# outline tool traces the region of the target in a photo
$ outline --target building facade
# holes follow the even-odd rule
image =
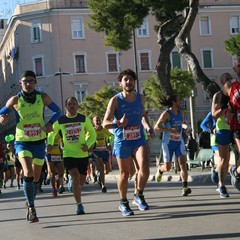
[[[35,71],[37,75],[38,89],[47,92],[57,104],[63,108],[65,99],[70,96],[75,96],[81,103],[86,95],[90,95],[107,85],[117,85],[116,78],[119,72],[126,68],[138,69],[139,85],[139,91],[143,90],[144,81],[154,74],[159,52],[159,46],[157,42],[157,36],[153,28],[156,20],[150,15],[146,18],[141,26],[135,30],[135,47],[127,51],[115,51],[111,48],[104,46],[103,39],[103,33],[97,33],[88,28],[91,13],[87,6],[87,1],[66,0],[46,0],[17,6],[13,15],[4,31],[0,47],[0,102],[2,107],[8,98],[19,91],[19,77],[22,71],[29,69]],[[237,0],[233,1],[225,1],[204,0],[200,1],[199,12],[194,24],[191,34],[191,47],[206,75],[211,79],[217,81],[222,73],[227,71],[233,73],[232,69],[233,59],[224,49],[224,41],[230,37],[239,33],[240,17],[240,5]],[[196,89],[193,94],[194,120],[202,119],[210,110],[210,101],[202,89],[201,85],[197,84]],[[178,56],[177,49],[173,49],[171,56],[172,65],[186,69],[186,63]],[[0,128],[0,133],[11,131],[14,120],[12,116],[8,125]],[[187,110],[186,119],[190,122],[188,98],[186,101]],[[159,115],[152,113],[151,118],[156,119]],[[46,114],[47,118],[50,114],[47,109]]]

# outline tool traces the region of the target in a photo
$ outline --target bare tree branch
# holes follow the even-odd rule
[[[194,54],[191,51],[190,42],[191,44],[190,37],[190,32],[192,28],[193,24],[198,13],[199,0],[190,0],[189,3],[189,10],[187,14],[185,22],[181,30],[175,40],[176,47],[178,48],[180,54],[184,59],[187,63],[190,70],[191,71],[194,78],[197,82],[202,84],[203,88],[211,99],[214,94],[214,93],[220,90],[220,89],[219,85],[215,82],[211,81],[204,73],[200,66],[198,61]]]

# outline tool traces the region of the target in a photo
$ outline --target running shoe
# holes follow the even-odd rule
[[[77,205],[77,207],[76,214],[79,215],[85,214],[83,205],[81,203]]]
[[[107,190],[105,186],[103,186],[102,189],[102,193],[107,193]]]
[[[155,175],[155,181],[159,183],[160,181],[161,183],[162,177],[162,173],[160,173],[159,169],[158,169]]]
[[[211,173],[211,179],[214,184],[218,185],[219,180],[218,176],[218,172],[216,172],[214,168],[212,168]]]
[[[27,221],[29,221],[31,223],[39,222],[39,220],[37,216],[36,211],[34,207],[29,207],[27,210]]]
[[[69,193],[70,192],[72,192],[72,187],[73,181],[71,175],[69,175],[68,186]]]
[[[129,206],[129,202],[127,201],[125,202],[120,202],[119,209],[121,212],[123,216],[127,216],[134,215],[134,213]]]
[[[140,211],[144,211],[149,209],[149,207],[144,198],[144,195],[134,195],[133,202],[131,202],[135,205],[137,205]]]
[[[12,188],[15,186],[11,183],[10,186]]]
[[[57,197],[57,190],[55,188],[52,193],[53,198],[54,197]]]
[[[240,174],[238,174],[237,169],[235,166],[231,166],[231,167],[229,171],[231,176],[231,184],[238,190],[240,190]]]
[[[65,193],[65,189],[63,185],[62,184],[58,190],[58,191],[61,195],[64,191]]]
[[[221,186],[220,188],[219,186],[219,193],[221,198],[225,198],[230,196],[229,195],[225,186]]]
[[[6,189],[6,185],[4,183],[3,188]]]
[[[20,190],[20,185],[18,185],[17,188],[17,190]]]
[[[191,189],[187,187],[183,187],[182,192],[182,196],[187,196],[191,193]]]

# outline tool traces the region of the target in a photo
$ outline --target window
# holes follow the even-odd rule
[[[231,16],[230,21],[230,30],[231,34],[236,34],[240,33],[240,16]]]
[[[88,85],[82,84],[74,84],[74,88],[75,96],[79,103],[82,103],[87,95],[88,95],[87,86]]]
[[[204,49],[206,50],[201,50],[202,63],[202,67],[206,69],[214,68],[213,67],[213,54],[211,49]]]
[[[119,70],[119,53],[106,53],[107,68],[107,72],[118,72]]]
[[[182,62],[179,54],[177,51],[173,51],[171,54],[171,60],[172,68],[180,68],[181,70],[182,66]]]
[[[38,57],[33,57],[33,69],[35,70],[36,76],[43,76],[44,74],[43,59],[43,57],[41,56],[36,56]]]
[[[211,29],[210,20],[209,16],[200,16],[200,35],[207,35],[211,34]]]
[[[119,87],[119,83],[118,83],[117,79],[113,79],[115,80],[107,80],[104,82],[108,85],[107,86],[115,87]]]
[[[205,101],[211,100],[210,99],[206,91],[204,91],[204,95],[203,96]]]
[[[4,19],[0,19],[0,29],[5,29],[6,24],[6,20]]]
[[[141,71],[148,70],[150,70],[150,52],[148,51],[141,51],[140,53],[139,51],[139,55],[140,69]]]
[[[149,29],[148,22],[147,18],[144,18],[142,25],[137,29],[137,36],[140,37],[145,37],[149,36]]]
[[[81,16],[80,18],[74,17],[76,18],[72,18],[71,22],[72,38],[75,39],[83,39],[85,38],[84,27],[83,19]]]
[[[38,43],[42,41],[42,38],[41,27],[40,23],[36,23],[38,24],[33,24],[31,27],[31,42],[34,43]]]
[[[75,72],[78,73],[86,73],[86,53],[78,53],[80,54],[76,54],[75,57]]]

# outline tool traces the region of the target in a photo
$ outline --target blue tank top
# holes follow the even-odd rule
[[[166,128],[176,128],[177,130],[177,132],[175,133],[165,132],[163,133],[163,137],[162,142],[167,143],[167,145],[170,141],[173,143],[181,143],[182,135],[182,124],[183,120],[182,113],[179,109],[178,112],[178,114],[176,115],[171,111],[170,110],[166,110],[170,117],[170,121],[163,123],[163,127]]]
[[[136,140],[142,138],[144,138],[144,131],[142,123],[143,105],[142,107],[141,96],[139,93],[136,93],[136,100],[133,102],[126,102],[121,93],[116,94],[116,95],[118,103],[118,108],[114,116],[114,122],[121,119],[124,114],[125,113],[128,120],[128,124],[126,127],[116,128],[114,130],[114,142],[118,142],[124,140]]]

